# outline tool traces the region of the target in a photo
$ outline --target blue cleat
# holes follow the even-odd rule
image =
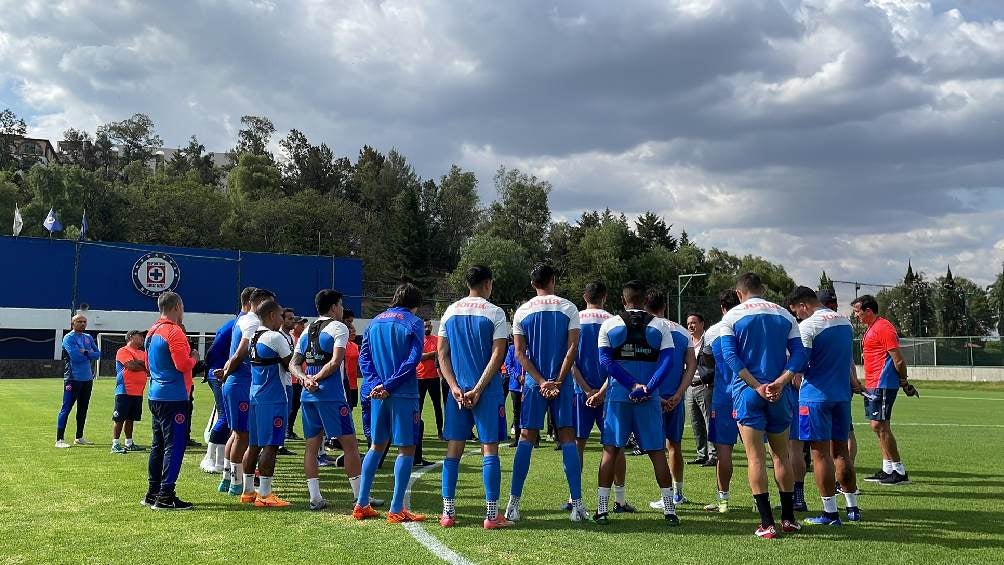
[[[231,487],[231,479],[222,479],[218,487],[218,491],[221,493],[228,493]]]
[[[825,515],[821,515],[813,518],[808,518],[804,519],[805,523],[814,525],[833,526],[841,526],[842,524],[839,518],[839,516],[834,518],[828,517]]]
[[[847,507],[847,520],[850,522],[857,522],[861,521],[861,514],[860,510],[856,507]]]
[[[232,484],[227,492],[231,496],[238,496],[243,494],[243,484]]]

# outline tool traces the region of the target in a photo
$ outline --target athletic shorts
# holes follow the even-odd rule
[[[800,432],[799,419],[800,407],[798,402],[797,393],[791,395],[792,400],[794,400],[792,407],[792,417],[791,421],[792,423],[789,427],[789,440],[800,441]]]
[[[224,401],[227,413],[227,419],[230,426],[233,431],[241,433],[248,432],[249,428],[250,388],[250,382],[235,382],[235,380],[231,375],[226,381],[223,386]]]
[[[143,395],[138,395],[116,394],[114,401],[114,409],[112,417],[113,421],[118,423],[126,421],[141,421],[142,417]]]
[[[601,438],[604,430],[604,408],[602,405],[595,408],[591,407],[586,404],[587,395],[584,393],[575,393],[573,401],[573,419],[576,436],[579,439],[589,439],[594,425],[599,430]]]
[[[659,397],[655,396],[642,403],[606,401],[604,413],[604,425],[601,434],[601,445],[622,448],[626,446],[629,436],[633,431],[640,450],[648,452],[660,451],[664,448],[665,438],[663,433],[661,404]]]
[[[372,440],[373,445],[379,445],[389,441],[391,445],[399,447],[415,445],[421,416],[419,410],[419,398],[402,398],[392,396],[386,399],[371,399],[370,411]]]
[[[668,412],[662,412],[663,428],[664,439],[676,443],[681,443],[683,434],[685,414],[685,403],[681,401],[674,409]]]
[[[250,425],[249,444],[257,446],[278,446],[283,444],[286,436],[286,426],[288,415],[288,407],[286,402],[269,402],[263,403],[251,402],[249,409],[249,421]]]
[[[774,402],[770,402],[763,398],[753,388],[743,387],[737,390],[737,394],[734,398],[736,417],[738,424],[771,434],[777,434],[787,430],[791,422],[792,417],[791,400],[792,391],[791,387],[784,387],[781,398]]]
[[[539,430],[544,428],[545,416],[549,409],[553,411],[554,424],[557,429],[573,426],[573,400],[574,392],[572,387],[563,385],[559,390],[558,396],[552,399],[545,399],[541,394],[539,387],[535,386],[524,388],[520,422],[522,429]]]
[[[712,406],[709,419],[709,439],[713,444],[734,446],[737,442],[738,438],[738,426],[733,407],[726,405],[720,407]]]
[[[355,435],[354,425],[351,410],[346,403],[339,401],[309,401],[301,403],[301,420],[304,438],[311,438],[323,433],[323,438],[340,437],[344,435]]]
[[[496,396],[489,398],[482,396],[473,408],[461,408],[451,395],[445,402],[443,437],[448,441],[467,441],[471,439],[471,429],[476,426],[477,430],[477,436],[482,444],[488,444],[500,442],[507,438],[507,428],[504,398],[496,392]]]
[[[800,402],[798,416],[799,440],[812,442],[821,441],[846,441],[849,437],[851,414],[851,404],[849,400],[838,402]]]
[[[893,406],[899,389],[897,388],[878,388],[874,389],[867,389],[866,393],[875,397],[873,401],[865,396],[864,401],[865,416],[868,420],[879,421],[891,420]]]

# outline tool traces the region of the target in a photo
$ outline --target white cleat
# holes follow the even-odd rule
[[[507,507],[505,514],[505,519],[512,522],[518,522],[521,518],[520,513],[518,507]]]
[[[93,442],[88,441],[84,438],[78,438],[74,440],[74,444],[79,445],[85,446],[94,445]]]
[[[660,510],[664,510],[664,504],[662,499],[658,499],[660,500],[650,502],[649,505],[650,508]]]
[[[573,522],[589,522],[590,518],[588,512],[584,506],[576,508],[574,507],[570,514],[570,520]]]
[[[200,467],[204,472],[209,473],[222,472],[220,471],[216,471],[216,467],[212,458],[210,457],[206,457],[201,460]]]
[[[64,440],[57,440],[55,443],[55,448],[66,449],[71,447],[71,445]]]

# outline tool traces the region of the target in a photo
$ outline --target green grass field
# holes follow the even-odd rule
[[[913,485],[893,488],[861,482],[863,522],[838,528],[805,527],[802,533],[770,542],[751,536],[756,524],[742,461],[738,461],[732,488],[733,511],[726,515],[707,515],[699,508],[714,497],[714,469],[686,467],[686,492],[694,502],[681,508],[682,527],[671,529],[645,503],[658,495],[647,458],[629,458],[628,500],[645,510],[635,515],[617,515],[609,527],[570,523],[567,514],[556,509],[568,496],[559,455],[549,448],[535,450],[523,502],[524,520],[513,530],[486,532],[480,526],[483,510],[479,457],[471,455],[462,461],[458,503],[459,527],[442,530],[436,520],[441,506],[438,467],[415,481],[411,507],[430,516],[423,529],[470,562],[565,563],[638,563],[849,562],[861,565],[872,563],[1003,563],[1004,554],[1004,386],[923,383],[921,399],[899,399],[894,427]],[[146,453],[109,454],[113,382],[107,379],[96,382],[86,436],[97,445],[61,450],[53,448],[55,418],[61,396],[61,380],[0,380],[0,561],[7,563],[146,563],[187,562],[298,563],[429,563],[437,560],[402,527],[375,521],[360,523],[351,520],[347,482],[340,468],[322,468],[322,488],[330,507],[322,513],[308,512],[300,457],[280,457],[275,490],[295,503],[290,509],[253,509],[215,491],[219,476],[204,474],[198,467],[203,451],[188,452],[178,487],[180,496],[197,504],[193,512],[156,513],[138,504],[146,488]],[[876,443],[866,426],[859,425],[859,475],[872,474],[879,460]],[[587,506],[595,508],[595,472],[600,451],[593,445],[587,454],[584,489]],[[206,388],[198,389],[195,421],[198,441],[212,401]],[[507,494],[513,449],[502,447],[503,503]],[[389,463],[379,474],[374,495],[389,498]],[[821,506],[810,474],[805,491],[813,516]],[[427,459],[441,458],[444,445],[427,438]],[[149,421],[138,426],[137,442],[149,446]],[[302,442],[290,442],[293,450],[302,454]],[[861,422],[860,404],[855,404],[855,422]],[[692,451],[693,443],[688,437],[683,445]]]

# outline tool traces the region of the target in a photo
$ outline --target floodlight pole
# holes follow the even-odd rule
[[[707,276],[706,273],[693,273],[691,274],[684,274],[678,275],[678,283],[677,302],[678,312],[677,319],[678,323],[683,324],[682,318],[682,294],[693,278],[704,276]]]

